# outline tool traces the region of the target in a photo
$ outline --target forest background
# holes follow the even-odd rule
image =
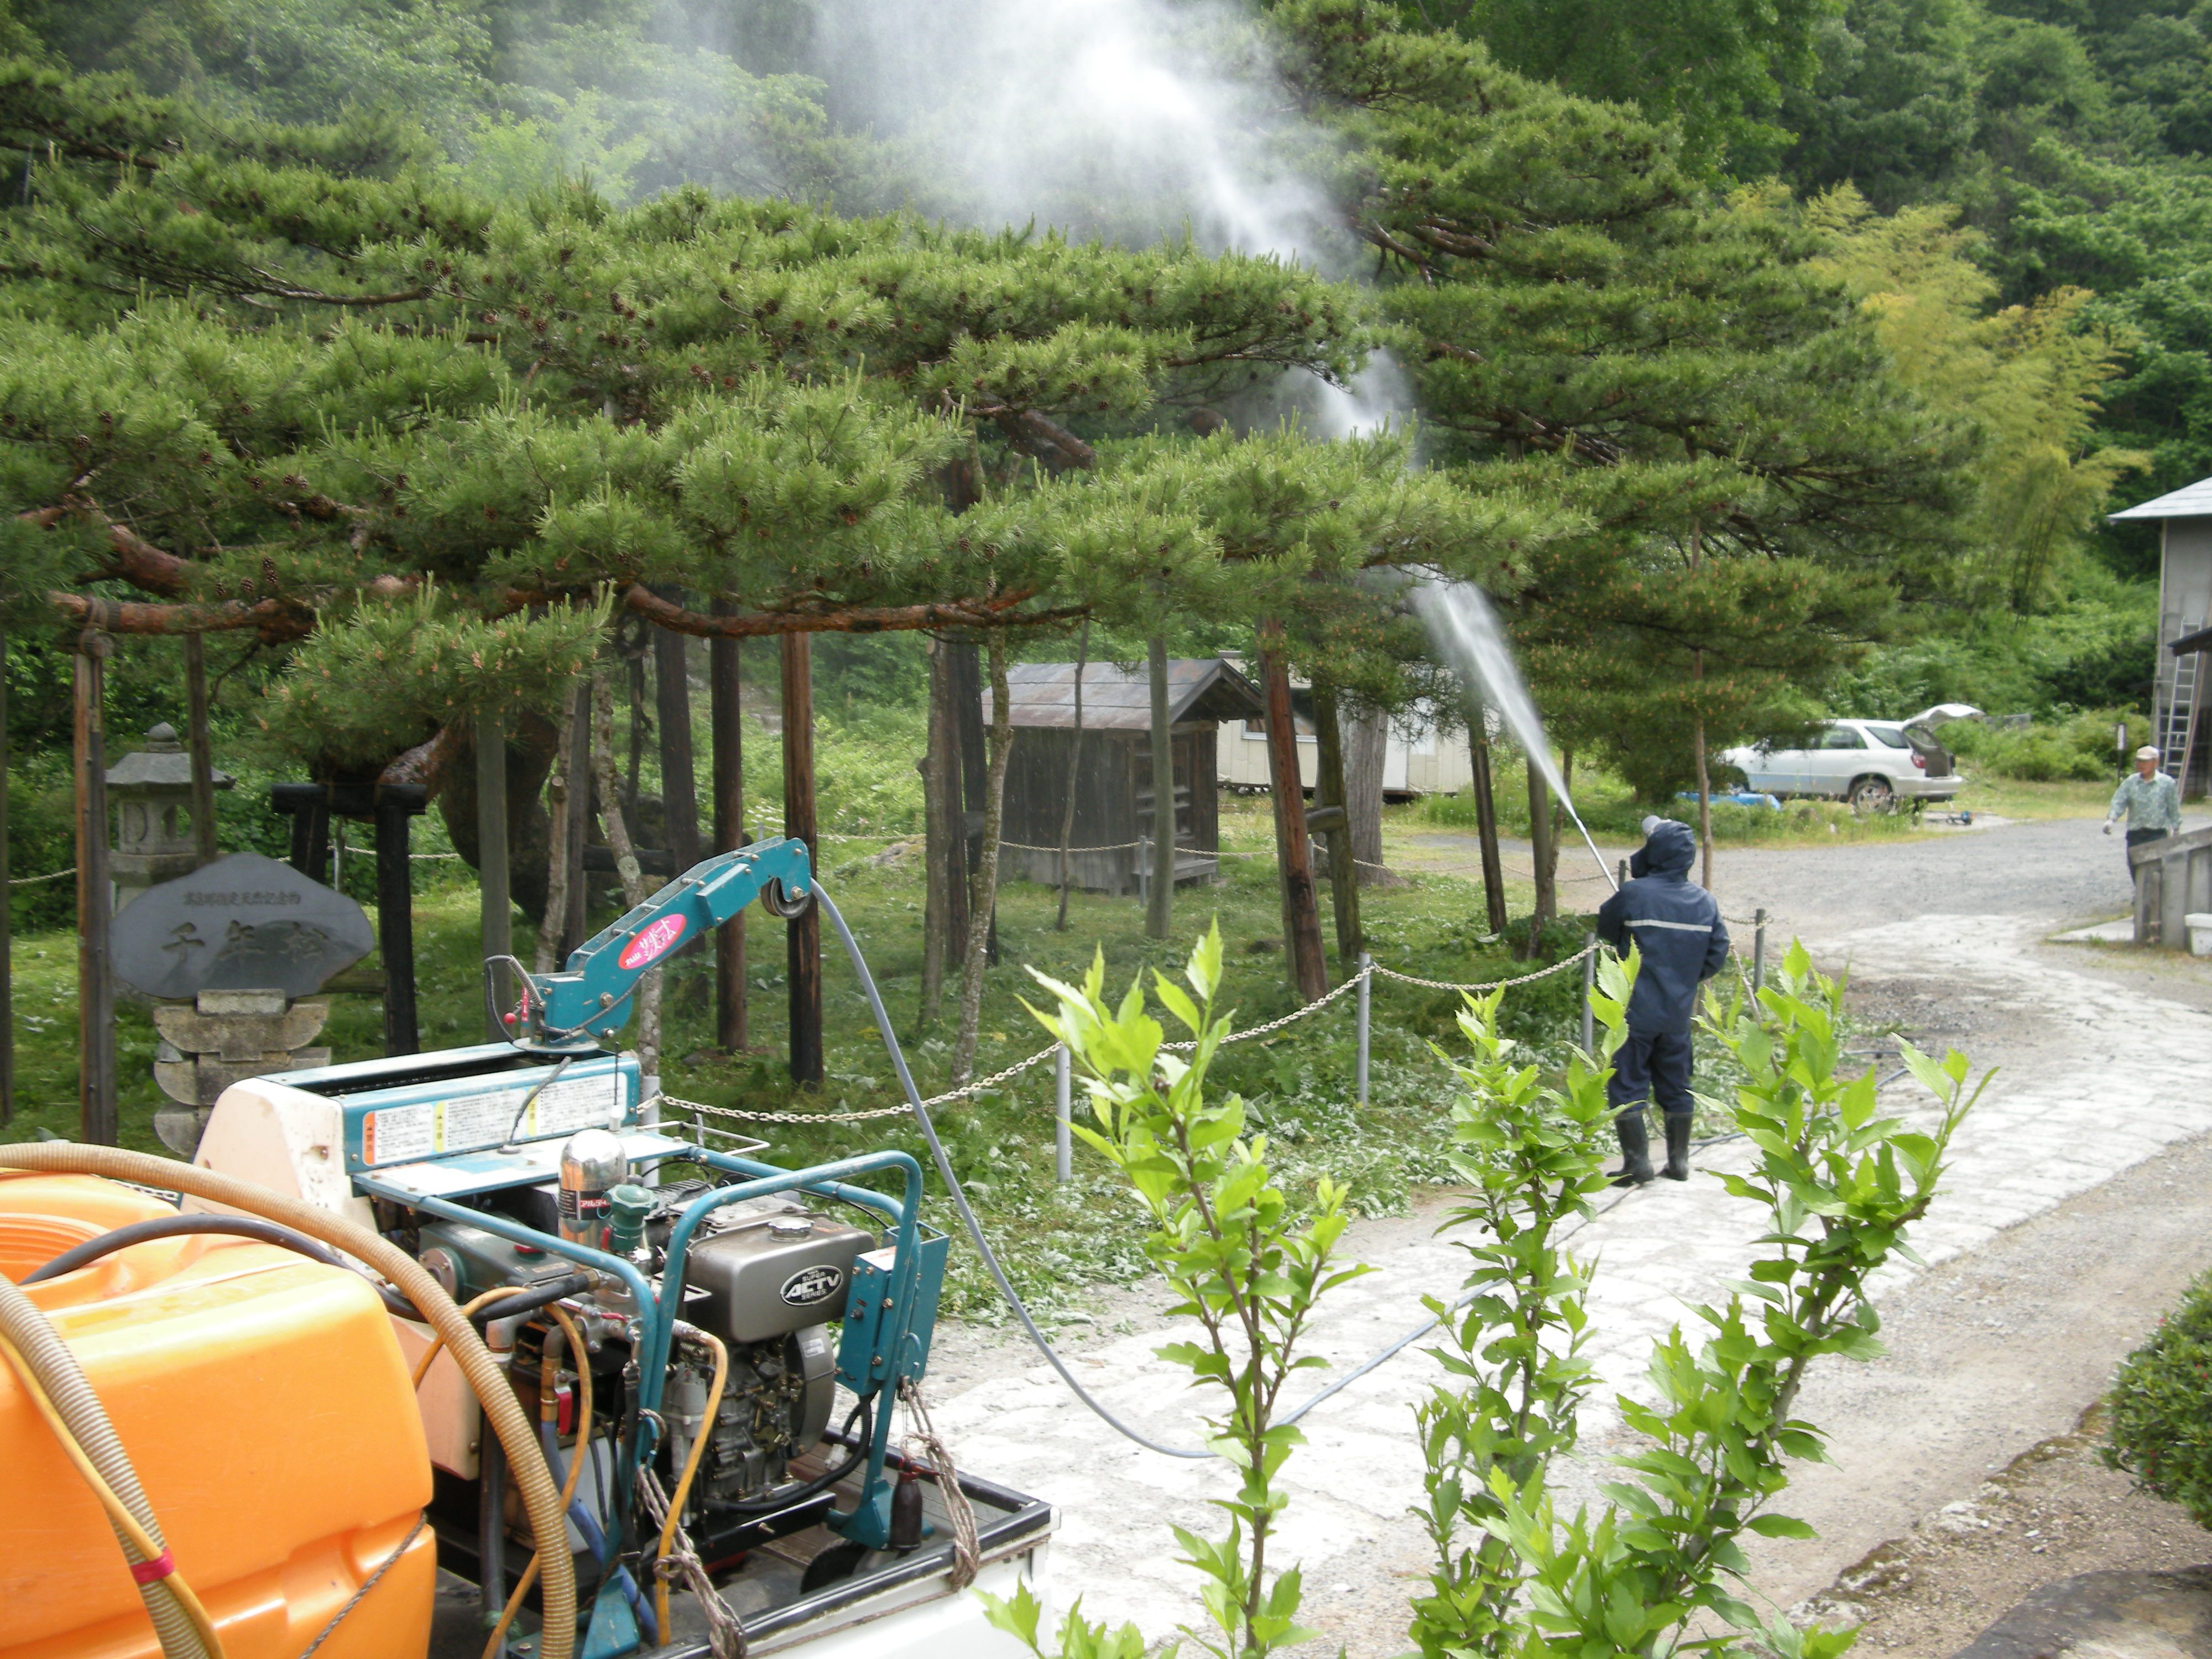
[[[350,526],[269,457],[24,529],[16,514],[53,511],[75,479],[70,420],[165,372],[201,373],[214,342],[280,338],[304,361],[367,328],[393,355],[262,431],[223,439],[309,456],[325,478],[376,477],[359,403],[404,395],[412,413],[372,412],[390,446],[440,422],[487,432],[564,374],[611,426],[696,441],[654,398],[522,348],[447,295],[388,312],[357,304],[412,236],[523,263],[576,231],[672,238],[673,191],[763,206],[724,216],[725,232],[802,228],[821,258],[927,239],[904,227],[1032,225],[1013,245],[932,244],[933,253],[1000,264],[1008,293],[1031,300],[1069,279],[1045,226],[1122,243],[1151,260],[1109,274],[1198,276],[1173,315],[1090,318],[1046,349],[1003,320],[994,370],[1024,385],[1103,387],[1097,413],[948,421],[870,393],[865,457],[900,459],[825,509],[842,601],[910,599],[915,571],[883,567],[895,544],[919,566],[965,546],[899,498],[964,449],[1000,487],[997,557],[1064,573],[1086,548],[1103,570],[1148,537],[1176,540],[1175,601],[1146,611],[1101,577],[1008,647],[1022,659],[1249,652],[1266,605],[1290,614],[1291,658],[1385,708],[1452,690],[1359,574],[1393,561],[1481,580],[1498,598],[1556,736],[1627,794],[1662,799],[1691,780],[1692,720],[1709,745],[1786,731],[1825,712],[1898,717],[1936,700],[1970,702],[2095,734],[2087,712],[2148,703],[2156,544],[2143,527],[2104,526],[2115,490],[2146,496],[2212,472],[2212,6],[1990,6],[1978,0],[1686,0],[1662,9],[1407,0],[1247,8],[1121,1],[1020,7],[982,0],[5,0],[9,845],[18,872],[68,863],[69,641],[58,585],[88,598],[145,597],[97,548],[104,525],[173,540],[195,514],[231,515],[172,593],[203,604],[295,609],[215,653],[226,843],[277,849],[258,785],[378,763],[470,696],[458,653],[488,640],[515,647],[479,681],[573,668],[577,640],[468,630],[493,580],[538,580],[559,546],[604,576],[665,584],[685,574],[674,542],[646,578],[604,553],[613,539],[653,542],[681,503],[606,494],[600,518],[457,465],[438,485],[484,525],[540,513],[535,541],[429,546],[386,508],[349,508]],[[814,649],[825,830],[879,840],[921,831],[928,742],[924,634],[819,635]],[[1340,443],[1342,457],[1241,472],[1204,442],[1215,403],[1241,434],[1288,414],[1330,434],[1415,421],[1412,442]],[[380,623],[324,597],[364,510],[389,514],[354,544],[409,580],[447,582],[452,599]],[[166,632],[128,640],[112,663],[110,719],[118,735],[178,714],[179,646]],[[1234,383],[1159,342],[1246,323],[1236,306],[1263,290],[1297,314]],[[1110,143],[1079,119],[1094,85],[1153,77],[1173,42],[1187,66]],[[493,336],[486,367],[428,385],[410,343],[459,324]],[[1427,901],[1377,933],[1463,958],[1487,934]],[[747,408],[775,430],[836,414],[830,374]],[[758,313],[726,387],[804,354]],[[436,695],[399,696],[369,664],[410,638]],[[64,923],[67,888],[10,895],[17,929]],[[1290,286],[1209,250],[1242,246],[1316,272]],[[645,337],[619,289],[594,301],[611,341]],[[742,645],[748,694],[774,684],[772,639]],[[633,686],[651,655],[636,618],[615,632]],[[270,207],[306,178],[320,218]],[[880,339],[848,362],[853,375],[889,374]],[[1226,191],[1203,176],[1208,143],[1225,156]],[[757,832],[774,829],[773,790],[757,790]]]

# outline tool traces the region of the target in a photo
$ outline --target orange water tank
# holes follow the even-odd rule
[[[388,1316],[363,1279],[270,1245],[205,1235],[143,1243],[27,1290],[75,1353],[131,1458],[177,1564],[210,1610],[230,1659],[295,1659],[414,1527],[432,1492],[420,1419]],[[123,1554],[101,1511],[4,1363],[0,1364],[0,1659],[158,1659],[160,1650]],[[88,1176],[0,1177],[0,1273],[15,1281],[62,1250],[119,1225],[174,1212],[131,1188]],[[318,1659],[418,1659],[427,1651],[435,1577],[435,1542],[427,1525],[318,1650]]]

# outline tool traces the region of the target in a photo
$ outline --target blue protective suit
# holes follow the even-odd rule
[[[1729,957],[1729,938],[1711,894],[1686,879],[1696,854],[1696,842],[1688,826],[1670,820],[1650,820],[1645,843],[1630,860],[1631,880],[1602,904],[1597,915],[1598,936],[1625,957],[1632,943],[1640,951],[1641,964],[1628,1009],[1627,1024],[1632,1033],[1687,1036],[1692,1022],[1697,987],[1719,972]]]

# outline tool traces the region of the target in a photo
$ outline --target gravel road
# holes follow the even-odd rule
[[[1771,949],[1797,933],[1826,968],[1850,968],[1854,1007],[1933,1049],[1954,1043],[2001,1074],[1958,1141],[1945,1194],[1916,1239],[1929,1267],[1893,1269],[1880,1297],[1893,1352],[1872,1365],[1830,1364],[1814,1371],[1804,1410],[1830,1430],[1834,1463],[1803,1470],[1786,1506],[1820,1530],[1818,1541],[1763,1545],[1755,1557],[1760,1590],[1784,1607],[1821,1590],[1849,1565],[2041,1441],[2069,1431],[2117,1363],[2194,1274],[2211,1267],[2212,966],[2168,955],[2048,942],[2053,933],[2119,914],[2129,891],[2119,849],[2091,820],[2002,825],[1905,842],[1722,854],[1716,880],[1727,915],[1772,914]],[[1156,1641],[1199,1612],[1168,1523],[1211,1529],[1222,1471],[1139,1451],[1076,1405],[1033,1356],[993,1333],[945,1332],[933,1377],[938,1418],[966,1465],[1054,1499],[1064,1515],[1054,1570],[1060,1603],[1080,1593],[1091,1614],[1133,1619]],[[1402,1651],[1405,1601],[1423,1571],[1424,1540],[1406,1511],[1419,1488],[1410,1409],[1437,1372],[1412,1352],[1316,1410],[1288,1474],[1294,1495],[1283,1553],[1305,1562],[1309,1619],[1359,1659]],[[1646,1189],[1600,1218],[1577,1243],[1601,1256],[1592,1304],[1601,1398],[1638,1386],[1650,1340],[1682,1316],[1684,1299],[1718,1298],[1753,1249],[1751,1212],[1710,1179]],[[1419,1216],[1356,1224],[1345,1250],[1377,1269],[1316,1325],[1314,1346],[1339,1367],[1355,1363],[1420,1321],[1420,1298],[1456,1283],[1459,1254]],[[1105,1399],[1157,1436],[1187,1443],[1191,1423],[1178,1372],[1152,1357],[1166,1324],[1142,1291],[1101,1301],[1116,1337],[1075,1346]],[[1583,1457],[1559,1482],[1567,1495],[1594,1492],[1606,1455],[1626,1444],[1609,1404],[1588,1411]],[[1472,855],[1471,837],[1419,836],[1405,863],[1440,869]],[[1896,1109],[1925,1110],[1909,1082],[1891,1091]],[[1740,1144],[1702,1160],[1716,1169],[1746,1157]]]

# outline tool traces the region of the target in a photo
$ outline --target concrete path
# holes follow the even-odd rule
[[[2120,860],[2090,824],[2060,822],[1895,845],[1729,854],[1720,873],[1724,909],[1740,915],[1761,904],[1802,933],[1825,966],[1850,966],[1855,1000],[1871,1018],[1900,1018],[1928,1048],[1954,1042],[2002,1074],[1956,1142],[1945,1194],[1914,1241],[1933,1273],[1900,1263],[1884,1277],[1885,1317],[1909,1315],[1914,1295],[1990,1250],[2010,1231],[2063,1210],[2136,1165],[2185,1154],[2212,1123],[2212,983],[2186,963],[2124,962],[2093,946],[2051,947],[2045,938],[2125,904]],[[1205,1501],[1230,1489],[1224,1469],[1139,1449],[1091,1415],[1023,1350],[1000,1346],[945,1368],[939,1389],[981,1376],[937,1406],[936,1419],[965,1465],[1054,1501],[1064,1518],[1054,1559],[1057,1597],[1162,1638],[1200,1616],[1193,1572],[1178,1563],[1170,1523],[1211,1532],[1219,1518]],[[1941,1448],[1923,1443],[1889,1399],[1874,1411],[1851,1409],[1869,1370],[1836,1365],[1818,1376],[1840,1468],[1816,1472],[1799,1505],[1829,1536],[1763,1554],[1761,1577],[1785,1605],[1819,1586],[1952,1481],[2064,1429],[2163,1301],[2128,1308],[2138,1281],[2163,1299],[2212,1259],[2212,1239],[2129,1226],[2124,1212],[2093,1232],[2095,1261],[2064,1260],[2090,1236],[2059,1229],[2028,1273],[2111,1279],[2119,1316],[2079,1343],[2045,1412],[2009,1405],[2002,1419],[1985,1419],[1968,1395],[1919,1415],[1949,1425]],[[1407,1510],[1420,1492],[1412,1408],[1440,1372],[1416,1350],[1348,1388],[1304,1420],[1310,1443],[1292,1457],[1281,1557],[1304,1563],[1310,1620],[1362,1659],[1402,1651],[1406,1599],[1420,1588],[1425,1540]],[[1758,1213],[1707,1178],[1642,1189],[1605,1210],[1576,1243],[1600,1256],[1590,1350],[1605,1382],[1586,1413],[1582,1461],[1559,1484],[1587,1494],[1606,1453],[1624,1444],[1610,1395],[1638,1386],[1651,1341],[1682,1317],[1683,1300],[1718,1300],[1752,1255]],[[1340,1369],[1358,1363],[1423,1320],[1421,1297],[1455,1291],[1462,1259],[1429,1216],[1354,1226],[1346,1252],[1377,1270],[1340,1295],[1316,1326],[1312,1347]],[[1078,1362],[1107,1403],[1157,1439],[1192,1445],[1196,1431],[1180,1370],[1152,1357],[1166,1328],[1136,1299],[1134,1334],[1088,1349]],[[1909,1079],[1889,1091],[1893,1109],[1923,1115],[1929,1104]],[[1708,1170],[1746,1164],[1749,1149],[1736,1142],[1704,1158]],[[2130,1249],[2155,1252],[2157,1273],[2126,1271]],[[1939,1364],[1915,1386],[1941,1392],[1949,1386]]]

